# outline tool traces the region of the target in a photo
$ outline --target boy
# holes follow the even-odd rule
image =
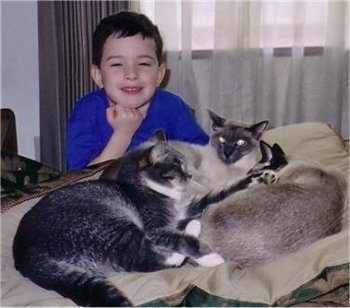
[[[100,90],[89,93],[77,102],[67,125],[67,140],[66,153],[69,171],[78,170],[90,165],[120,157],[151,137],[158,129],[162,129],[166,132],[169,139],[190,142],[204,145],[208,143],[208,137],[201,127],[196,123],[187,104],[179,97],[158,87],[163,79],[166,69],[163,60],[163,43],[157,27],[144,15],[125,11],[104,18],[97,27],[93,35],[93,63],[91,67],[91,76]]]

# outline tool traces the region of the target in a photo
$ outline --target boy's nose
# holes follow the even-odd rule
[[[137,74],[137,69],[133,67],[128,67],[125,72],[125,78],[128,80],[133,80],[137,79],[138,75]]]

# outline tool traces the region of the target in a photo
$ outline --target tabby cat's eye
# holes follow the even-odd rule
[[[217,139],[219,143],[224,144],[226,141],[224,137],[222,136],[218,136]]]
[[[246,141],[242,139],[240,139],[235,143],[239,146],[242,146],[246,144]]]

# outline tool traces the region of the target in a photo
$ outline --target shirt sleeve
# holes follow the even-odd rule
[[[84,101],[79,101],[76,105],[71,116],[68,121],[67,128],[66,157],[69,171],[79,170],[85,168],[92,159],[99,155],[102,150],[103,145],[101,145],[101,138],[99,137],[98,126],[96,122],[96,114],[97,110]]]
[[[206,145],[209,141],[209,137],[203,129],[195,119],[193,110],[183,100],[179,98],[178,106],[174,126],[175,126],[172,132],[172,139],[188,142],[201,145]]]

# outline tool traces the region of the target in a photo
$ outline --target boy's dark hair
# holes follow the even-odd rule
[[[127,37],[141,34],[143,38],[153,39],[155,41],[156,49],[156,57],[160,65],[163,61],[163,42],[158,29],[147,16],[129,11],[123,11],[118,13],[108,16],[101,20],[101,21],[96,28],[93,34],[93,48],[92,60],[93,64],[99,67],[101,62],[103,47],[106,41],[110,35],[118,33],[118,37]]]

